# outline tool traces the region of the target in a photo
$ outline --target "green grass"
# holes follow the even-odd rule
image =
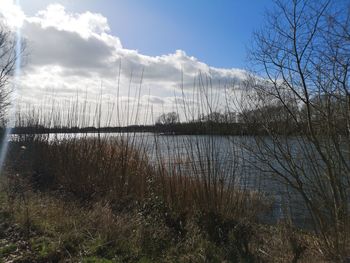
[[[8,244],[3,247],[0,248],[0,257],[5,257],[12,253],[12,252],[16,251],[17,247],[17,245],[12,243],[10,244]]]
[[[34,252],[35,251],[39,258],[43,258],[43,259],[52,257],[53,256],[56,254],[59,248],[57,243],[55,242],[54,242],[48,238],[44,237],[38,237],[40,238],[35,238],[31,240],[31,248]]]
[[[112,263],[116,261],[112,261],[107,259],[96,257],[89,257],[85,258],[81,261],[84,263]]]

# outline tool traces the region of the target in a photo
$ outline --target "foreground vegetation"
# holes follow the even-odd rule
[[[262,224],[258,216],[269,212],[269,201],[260,194],[233,188],[225,187],[213,179],[209,185],[204,180],[197,177],[189,178],[184,175],[169,176],[162,167],[151,165],[141,150],[123,140],[81,138],[58,141],[37,137],[14,142],[10,145],[9,160],[7,164],[7,175],[3,178],[1,187],[1,247],[0,252],[3,262],[14,260],[14,262],[121,262],[321,262],[324,257],[317,248],[318,239],[310,233],[295,229],[285,221],[273,226]]]

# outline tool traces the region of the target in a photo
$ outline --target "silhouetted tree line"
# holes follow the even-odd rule
[[[21,127],[15,127],[11,130],[13,134],[35,134],[58,133],[113,133],[136,132],[145,132],[166,134],[189,135],[214,134],[221,135],[269,135],[270,133],[288,135],[302,135],[306,133],[307,121],[305,107],[298,107],[297,103],[290,100],[288,110],[280,103],[271,103],[262,106],[257,105],[254,109],[245,109],[241,113],[229,112],[213,112],[209,114],[203,114],[194,120],[184,122],[180,122],[180,116],[175,112],[165,113],[159,116],[154,125],[131,125],[122,127],[46,127],[36,124],[31,126]],[[339,103],[339,100],[335,101],[325,95],[311,99],[313,105],[312,120],[317,128],[319,126],[319,132],[322,133],[322,127],[324,123],[322,113],[326,106],[337,112],[338,117],[333,119],[334,129],[341,131],[347,131],[343,115],[346,114],[346,102],[344,97],[344,103]],[[298,120],[293,119],[293,116],[298,116]]]

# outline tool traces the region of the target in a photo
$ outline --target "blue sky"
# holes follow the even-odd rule
[[[83,12],[87,11],[100,13],[107,18],[113,34],[120,38],[125,48],[135,49],[144,54],[152,56],[171,53],[178,49],[184,50],[189,55],[195,57],[211,66],[226,68],[244,68],[246,64],[246,47],[250,42],[253,30],[260,27],[264,19],[264,9],[272,7],[273,1],[269,0],[249,0],[245,1],[231,0],[210,1],[190,0],[167,1],[161,0],[131,0],[125,1],[106,0],[102,1],[92,0],[59,0],[55,1],[49,0],[36,0],[26,1],[22,0],[21,4],[24,11],[30,15],[34,15],[37,11],[45,8],[48,4],[59,3],[65,6],[67,10],[74,12]]]
[[[195,109],[198,102],[194,97],[196,85],[201,77],[209,79],[213,97],[217,102],[218,110],[222,110],[218,98],[226,94],[227,85],[241,83],[246,77],[246,47],[250,44],[253,31],[260,28],[263,23],[265,10],[272,8],[273,0],[259,0],[243,1],[233,0],[220,0],[214,1],[186,0],[169,1],[159,0],[31,0],[0,0],[0,22],[19,32],[26,43],[26,62],[21,71],[19,90],[20,104],[47,107],[42,111],[49,110],[52,104],[65,108],[67,101],[72,101],[79,95],[86,93],[88,102],[95,103],[102,93],[106,113],[110,101],[116,95],[116,87],[120,82],[119,105],[123,102],[136,107],[141,103],[145,108],[151,106],[154,117],[164,112],[174,111],[174,107],[179,103],[177,99],[185,95],[184,100]],[[142,77],[142,93],[137,97],[139,86]],[[122,71],[118,74],[120,65]]]

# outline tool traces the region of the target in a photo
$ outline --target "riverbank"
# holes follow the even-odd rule
[[[1,179],[1,212],[2,232],[0,252],[3,262],[266,262],[322,262],[323,256],[318,249],[319,242],[316,236],[293,227],[287,222],[280,222],[275,225],[265,225],[259,219],[262,214],[270,212],[270,201],[260,193],[241,189],[233,182],[228,181],[218,173],[210,173],[202,168],[212,166],[211,159],[205,164],[197,164],[197,174],[189,176],[159,160],[158,165],[151,165],[142,149],[122,139],[84,138],[53,140],[38,137],[10,143],[6,168]]]
[[[19,198],[11,199],[2,191],[0,213],[1,221],[0,254],[3,262],[323,262],[316,245],[317,239],[311,235],[294,229],[286,224],[281,223],[273,226],[265,225],[233,218],[225,218],[218,214],[196,212],[190,217],[183,218],[183,223],[176,224],[176,218],[180,215],[168,214],[157,200],[150,200],[146,203],[117,212],[113,209],[111,204],[99,202],[92,204],[87,207],[75,202],[61,200],[48,194],[42,194],[26,192],[24,199]]]

